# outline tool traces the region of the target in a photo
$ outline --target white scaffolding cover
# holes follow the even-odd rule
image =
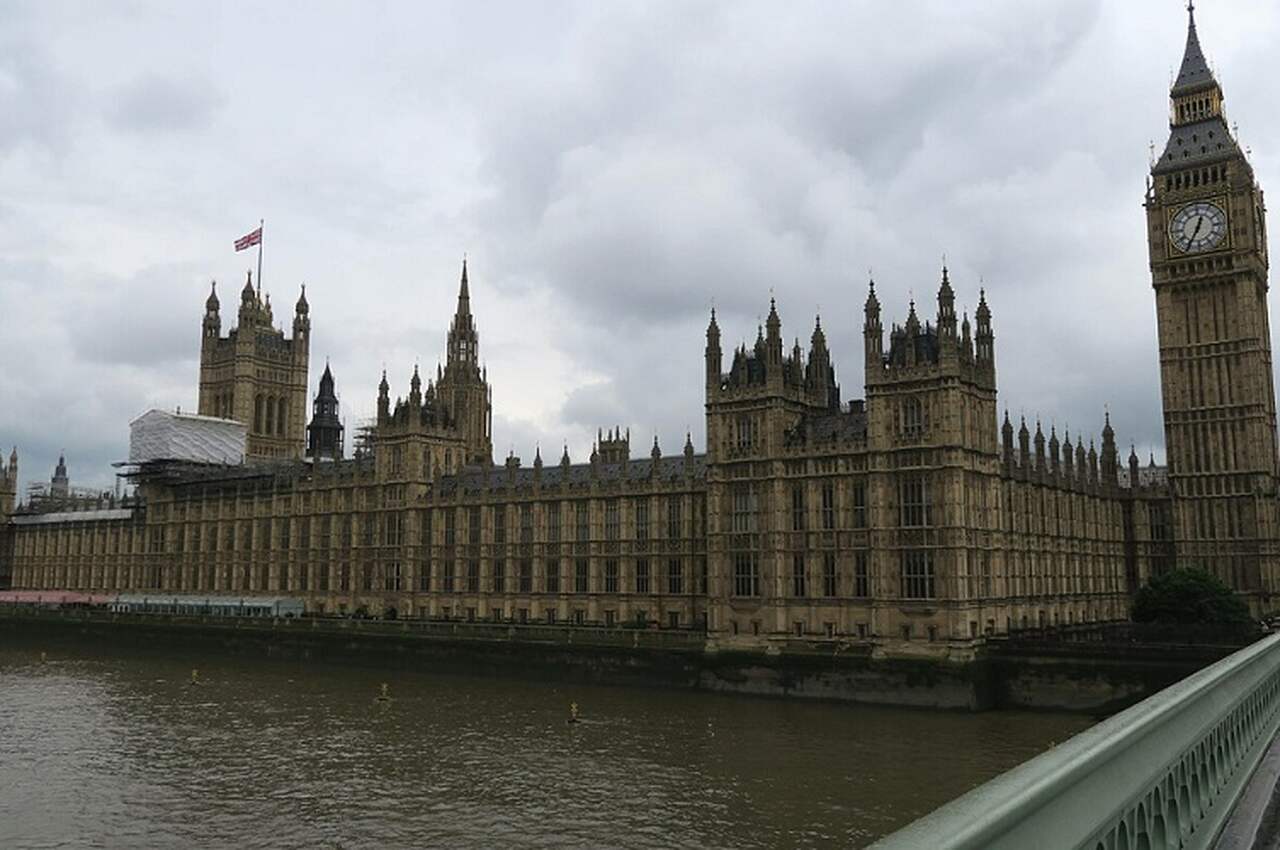
[[[236,421],[205,416],[173,413],[154,409],[141,415],[130,423],[129,463],[143,463],[160,460],[178,460],[205,463],[238,465],[244,462],[247,429],[245,425]]]

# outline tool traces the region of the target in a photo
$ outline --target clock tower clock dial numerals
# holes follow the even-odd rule
[[[1226,215],[1222,208],[1212,202],[1196,202],[1183,207],[1174,214],[1169,225],[1169,235],[1174,246],[1184,253],[1194,253],[1210,250],[1218,246],[1226,236]]]

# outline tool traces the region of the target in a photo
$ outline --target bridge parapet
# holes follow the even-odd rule
[[[1079,848],[1083,850],[1130,850],[1134,848],[1211,848],[1239,795],[1280,726],[1280,635],[1272,635],[1240,650],[975,789],[873,845],[874,850],[929,848],[936,850],[1024,850],[1028,848]]]

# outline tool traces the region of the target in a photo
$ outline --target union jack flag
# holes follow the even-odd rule
[[[240,238],[235,241],[234,245],[237,252],[248,248],[252,246],[260,244],[262,236],[262,226]]]

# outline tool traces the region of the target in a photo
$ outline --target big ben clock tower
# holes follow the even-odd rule
[[[1205,59],[1197,33],[1191,5],[1185,55],[1171,91],[1170,134],[1165,150],[1153,166],[1146,201],[1150,265],[1156,298],[1164,423],[1175,518],[1175,541],[1178,565],[1208,568],[1246,597],[1255,611],[1270,610],[1278,580],[1276,419],[1267,304],[1268,270],[1263,193],[1227,125],[1223,111],[1223,93]]]

